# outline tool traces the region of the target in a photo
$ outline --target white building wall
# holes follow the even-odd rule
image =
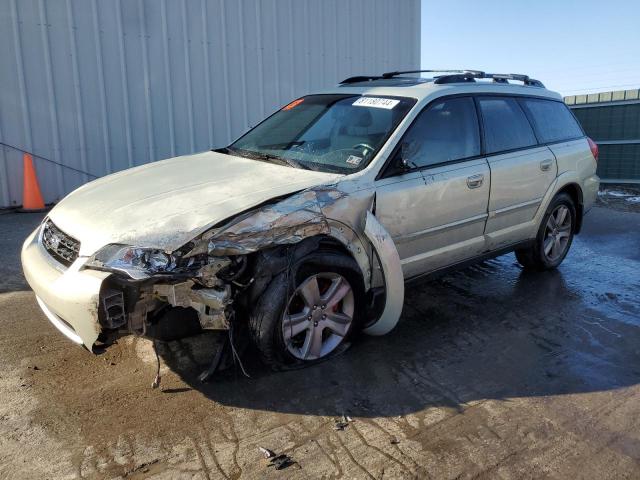
[[[332,85],[349,76],[420,67],[420,0],[0,0],[0,143],[0,207],[20,205],[22,196],[22,149],[33,153],[45,202],[55,202],[82,183],[102,175],[155,160],[223,146],[277,108],[299,96]]]

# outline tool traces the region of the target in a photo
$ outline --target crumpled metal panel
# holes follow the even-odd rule
[[[347,195],[332,187],[318,187],[303,191],[275,204],[265,206],[235,219],[225,226],[203,236],[203,240],[208,241],[208,251],[210,255],[235,255],[252,253],[272,245],[295,244],[308,237],[323,234],[329,234],[331,229],[324,210]]]
[[[209,254],[215,256],[248,254],[271,246],[297,243],[306,238],[322,234],[331,236],[343,243],[355,258],[362,271],[366,291],[371,287],[371,275],[372,255],[376,254],[381,264],[386,295],[385,306],[380,318],[366,328],[365,333],[373,335],[383,335],[393,329],[399,320],[404,299],[404,281],[399,254],[391,237],[371,211],[374,201],[374,190],[364,189],[357,193],[348,194],[331,186],[322,186],[308,189],[279,202],[259,208],[238,217],[219,229],[215,229],[203,235],[200,243],[190,254],[200,250],[206,245]],[[369,241],[374,250],[366,249],[360,238]],[[343,222],[348,218],[348,224]]]

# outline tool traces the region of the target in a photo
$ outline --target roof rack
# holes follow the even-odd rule
[[[462,70],[440,69],[432,69],[428,70],[421,70],[399,71],[386,72],[379,76],[356,76],[350,77],[340,82],[340,84],[347,84],[379,80],[386,79],[390,79],[398,75],[414,73],[457,73],[461,74],[468,73],[483,73],[475,70]]]
[[[465,70],[433,69],[423,70],[414,70],[386,72],[379,76],[353,76],[344,80],[339,84],[346,84],[385,79],[389,79],[400,75],[418,73],[447,73],[444,75],[434,77],[434,84],[440,84],[470,82],[474,82],[478,79],[492,79],[494,83],[508,84],[510,80],[522,81],[524,85],[544,88],[544,85],[539,80],[533,79],[526,75],[520,74],[511,74],[489,73],[477,70],[463,69]]]
[[[520,74],[511,74],[489,73],[478,71],[467,71],[461,74],[439,76],[434,79],[434,84],[440,84],[466,82],[475,82],[476,79],[492,79],[494,83],[508,84],[510,80],[522,81],[524,85],[529,86],[544,88],[544,85],[539,80],[533,79],[526,75]]]
[[[382,78],[391,78],[399,75],[415,73],[441,73],[464,74],[479,74],[484,73],[477,70],[461,69],[429,69],[427,70],[419,70],[397,71],[387,72],[382,74]]]
[[[346,84],[363,82],[368,81],[379,80],[385,78],[382,76],[354,76],[346,79],[340,82],[340,84]]]

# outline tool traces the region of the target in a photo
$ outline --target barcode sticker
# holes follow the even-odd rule
[[[379,108],[388,109],[392,109],[401,102],[398,100],[386,98],[376,97],[360,97],[351,105],[355,106],[359,106]]]

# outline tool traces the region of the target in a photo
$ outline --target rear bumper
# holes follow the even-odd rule
[[[583,203],[584,213],[588,212],[595,203],[597,198],[598,193],[600,184],[600,178],[594,174],[586,179],[583,183],[582,187],[583,191]]]
[[[103,282],[110,274],[106,272],[80,269],[87,257],[80,257],[68,268],[55,261],[44,249],[39,241],[40,226],[24,242],[21,255],[22,267],[27,281],[35,293],[39,305],[51,323],[69,339],[91,350],[101,330],[98,315],[100,290]]]

